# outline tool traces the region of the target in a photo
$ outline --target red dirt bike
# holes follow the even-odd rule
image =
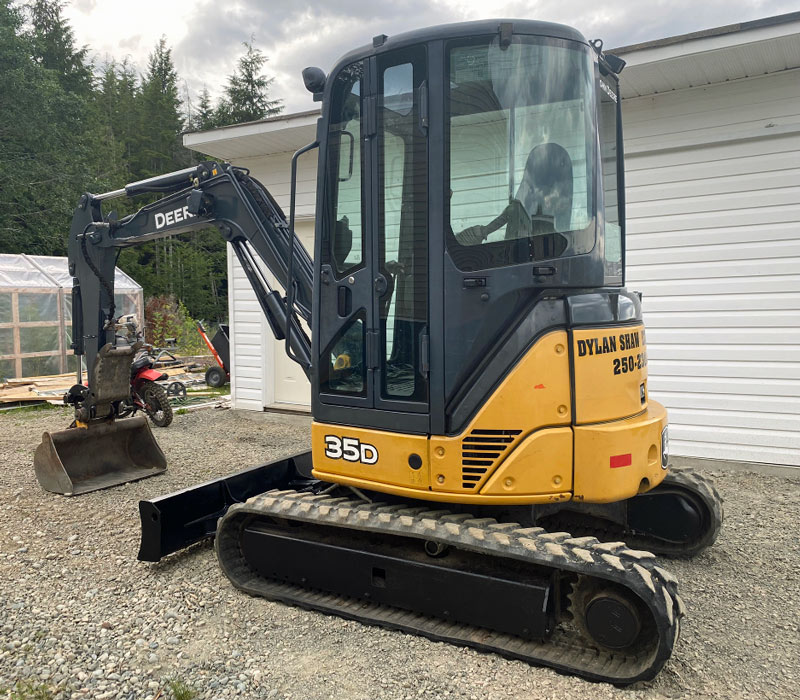
[[[135,414],[139,410],[145,411],[153,424],[159,427],[167,427],[173,421],[173,411],[165,388],[155,382],[167,379],[168,375],[158,370],[153,368],[154,360],[149,351],[152,346],[143,344],[142,348],[136,354],[131,366],[131,393],[120,408],[119,415],[122,417]],[[127,339],[141,342],[141,334],[137,330],[135,320],[121,319],[117,326],[118,330],[127,330]]]

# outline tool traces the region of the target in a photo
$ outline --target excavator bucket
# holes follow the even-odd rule
[[[90,424],[86,429],[78,427],[50,433],[46,432],[34,455],[34,468],[38,481],[44,490],[65,495],[77,495],[160,474],[166,470],[166,458],[158,445],[144,416]]]
[[[132,361],[142,343],[118,347],[109,343],[101,348],[94,361],[90,381],[92,405],[103,410],[97,415],[109,415],[108,420],[92,419],[87,424],[52,433],[46,432],[34,455],[34,468],[39,483],[46,491],[68,495],[75,495],[110,487],[162,473],[166,468],[166,458],[154,438],[145,416],[115,420],[110,409],[113,403],[127,397],[130,392],[130,374]]]

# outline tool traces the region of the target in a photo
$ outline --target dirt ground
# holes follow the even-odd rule
[[[71,418],[65,410],[0,414],[0,697],[27,698],[159,698],[218,697],[324,699],[470,698],[500,700],[515,698],[800,698],[798,627],[800,616],[800,537],[797,530],[800,479],[737,471],[712,472],[725,502],[725,524],[716,546],[691,561],[670,561],[664,565],[677,576],[688,611],[674,655],[656,680],[623,689],[591,683],[495,656],[252,598],[233,589],[218,569],[211,544],[203,543],[154,565],[136,561],[139,535],[137,503],[266,460],[305,449],[310,436],[309,418],[208,409],[178,416],[172,426],[155,433],[170,462],[166,475],[71,499],[42,492],[32,469],[32,455],[43,431],[65,428]]]

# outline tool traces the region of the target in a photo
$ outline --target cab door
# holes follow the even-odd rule
[[[426,433],[429,427],[427,361],[428,334],[427,131],[424,117],[426,64],[423,46],[357,61],[336,72],[330,92],[322,201],[318,205],[318,244],[319,276],[315,349],[317,363],[312,404],[315,420],[404,432]]]

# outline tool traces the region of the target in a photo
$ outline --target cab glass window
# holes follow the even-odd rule
[[[363,265],[363,239],[364,231],[362,207],[362,107],[361,103],[363,68],[362,63],[355,63],[343,69],[336,77],[331,96],[331,114],[328,141],[328,192],[327,201],[328,213],[322,250],[323,262],[331,265],[338,278]]]
[[[567,41],[537,37],[515,36],[509,46],[502,48],[497,35],[448,46],[449,93],[447,98],[448,120],[446,129],[449,202],[448,251],[461,270],[473,270],[586,253],[594,247],[595,230],[594,175],[595,150],[594,103],[594,70],[589,47]]]
[[[599,113],[598,120],[603,189],[604,213],[604,257],[606,284],[622,284],[623,272],[622,252],[623,232],[619,208],[619,176],[621,172],[619,145],[621,134],[618,128],[619,102],[616,81],[606,76],[598,77]]]

